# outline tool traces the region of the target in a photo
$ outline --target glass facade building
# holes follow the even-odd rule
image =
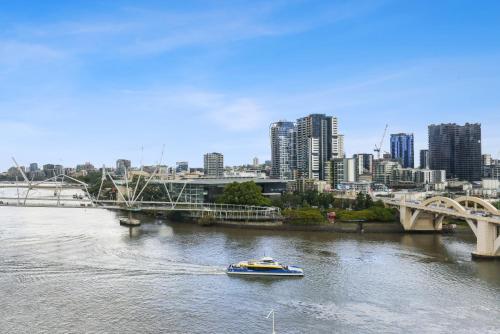
[[[430,169],[437,170],[445,170],[447,177],[455,179],[470,181],[477,181],[481,180],[482,172],[481,132],[481,125],[478,123],[473,124],[467,123],[463,126],[454,124],[449,124],[429,125],[428,129],[429,141],[429,159]]]
[[[401,164],[403,168],[414,168],[414,138],[413,134],[400,133],[398,134],[391,134],[390,142],[392,159],[398,160]]]
[[[321,180],[325,180],[325,165],[328,160],[344,157],[343,146],[343,137],[338,132],[338,119],[324,114],[312,114],[297,120],[297,171],[300,178]]]
[[[430,168],[429,161],[429,150],[420,150],[420,168],[423,169],[428,169]]]
[[[280,121],[271,124],[270,129],[271,155],[271,177],[278,179],[293,179],[293,171],[295,168],[295,125],[293,122],[285,121]]]

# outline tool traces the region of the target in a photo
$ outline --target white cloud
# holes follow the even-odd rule
[[[63,53],[46,45],[37,43],[26,43],[14,41],[0,41],[0,65],[5,65],[10,66],[23,64],[23,62],[36,60],[37,61],[43,61],[60,59],[63,55]]]
[[[234,131],[244,130],[243,131],[256,129],[266,125],[265,116],[265,112],[254,100],[246,98],[238,99],[232,101],[224,102],[224,104],[219,107],[215,107],[215,109],[208,114],[210,118],[218,124],[226,129]]]
[[[15,26],[7,28],[7,34],[34,45],[57,47],[69,53],[79,54],[93,52],[102,53],[112,51],[115,56],[119,54],[134,55],[145,55],[162,53],[185,47],[227,43],[254,38],[294,34],[362,15],[380,6],[379,1],[351,4],[327,4],[323,6],[312,7],[312,12],[299,18],[286,15],[288,9],[296,10],[306,5],[300,2],[281,1],[265,2],[246,4],[235,3],[212,5],[208,3],[201,9],[187,11],[171,10],[162,8],[130,7],[118,7],[103,13],[74,18],[70,20],[65,19],[44,24]]]

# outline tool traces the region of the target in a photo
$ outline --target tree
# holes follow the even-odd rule
[[[283,208],[296,208],[302,205],[303,201],[301,196],[297,194],[288,193],[284,193],[281,197],[283,205]]]
[[[318,203],[319,201],[319,206],[324,209],[329,209],[333,204],[333,198],[332,194],[328,193],[320,193],[319,196]]]
[[[327,223],[327,221],[324,216],[319,209],[309,208],[302,208],[298,209],[284,209],[283,213],[286,222],[290,224],[311,225],[317,225]]]
[[[368,194],[366,194],[365,197],[365,208],[370,208],[374,206],[374,203],[372,197]]]
[[[267,198],[262,195],[262,189],[252,181],[240,183],[234,182],[226,186],[222,195],[217,198],[217,203],[244,205],[267,206],[271,206],[271,201]]]
[[[97,171],[89,172],[87,175],[78,177],[79,180],[88,184],[88,191],[92,196],[97,197],[99,190],[101,187],[102,173]],[[112,199],[112,191],[108,191],[114,189],[114,186],[110,180],[106,178],[102,186],[102,190],[100,199]]]
[[[359,192],[356,197],[355,205],[355,209],[358,210],[362,210],[366,208],[366,199],[364,193],[360,192]]]
[[[140,192],[139,200],[146,201],[167,201],[169,200],[166,192],[164,188],[161,184],[154,183],[150,183],[144,188],[147,181],[143,178],[139,178],[138,176],[134,176],[132,180],[129,183],[129,188],[131,191],[131,197],[135,189],[137,188],[137,193],[134,195],[138,196]],[[140,193],[143,188],[145,189]]]

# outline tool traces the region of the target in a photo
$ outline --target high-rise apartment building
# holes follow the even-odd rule
[[[361,154],[357,154],[353,155],[354,162],[355,166],[355,169],[356,181],[359,181],[359,176],[364,175],[372,175],[373,173],[373,154],[359,153]]]
[[[325,164],[330,160],[344,157],[344,137],[338,131],[338,119],[335,117],[327,116],[323,114],[311,114],[311,115],[298,119],[296,123],[283,121],[272,123],[270,128],[271,150],[272,160],[271,177],[275,178],[290,179],[298,178],[307,179],[326,180],[328,174],[331,169]]]
[[[213,152],[212,153],[208,153],[204,155],[204,172],[205,176],[220,178],[224,177],[224,167],[223,156],[221,153]]]
[[[296,130],[293,122],[285,121],[279,121],[271,124],[270,129],[271,155],[271,178],[288,179],[293,179],[293,171],[296,166],[296,154],[295,156],[296,148]]]
[[[397,134],[391,134],[390,142],[392,159],[398,160],[404,168],[414,168],[414,138],[413,134],[401,133]]]
[[[343,137],[338,132],[338,121],[336,117],[327,116],[323,114],[312,114],[297,120],[297,135],[296,142],[297,168],[298,176],[302,178],[321,180],[325,180],[325,163],[332,159],[344,157],[343,148]]]
[[[428,169],[430,168],[429,163],[429,150],[420,150],[420,162],[419,167],[422,169]]]
[[[482,170],[481,137],[481,125],[477,123],[473,124],[467,123],[465,125],[449,124],[429,125],[428,129],[429,141],[429,161],[430,169],[437,170],[445,170],[448,178],[456,178],[460,180],[475,181],[481,180]]]

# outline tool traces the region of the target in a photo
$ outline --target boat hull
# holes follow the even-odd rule
[[[265,270],[255,270],[244,268],[228,268],[225,272],[229,275],[240,276],[238,275],[255,276],[291,276],[300,277],[305,275],[302,270],[297,268],[293,270],[277,269]]]

